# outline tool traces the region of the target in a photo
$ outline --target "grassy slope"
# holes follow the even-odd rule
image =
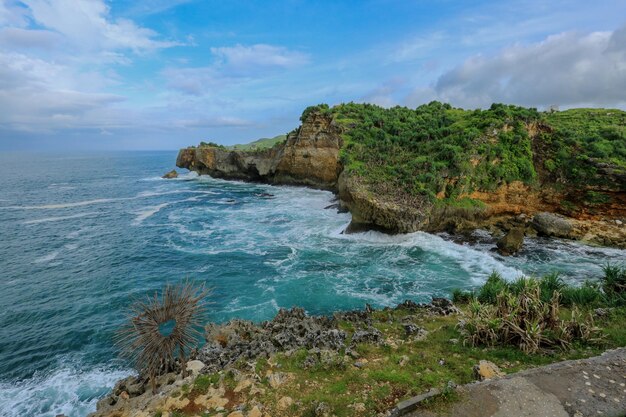
[[[238,144],[226,147],[229,149],[247,151],[271,148],[277,144],[286,141],[286,135],[279,135],[272,138],[262,138],[247,144]]]
[[[435,196],[453,201],[463,194],[478,190],[488,191],[513,181],[521,181],[530,186],[538,186],[545,183],[575,186],[601,185],[607,179],[597,173],[597,164],[608,164],[619,170],[626,170],[626,112],[618,110],[590,109],[576,109],[553,113],[539,112],[533,109],[497,104],[486,110],[466,110],[453,108],[447,104],[434,102],[414,109],[399,107],[385,109],[374,105],[348,103],[329,108],[325,104],[306,108],[302,116],[303,121],[313,110],[332,114],[336,122],[346,127],[342,152],[342,160],[348,171],[360,177],[375,190],[393,189],[411,195],[420,195],[434,201]]]

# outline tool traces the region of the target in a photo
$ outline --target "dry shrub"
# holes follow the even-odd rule
[[[201,324],[201,316],[205,309],[203,300],[210,293],[202,286],[196,287],[192,282],[176,285],[167,285],[160,296],[155,292],[153,296],[147,296],[145,300],[136,302],[129,308],[127,321],[116,334],[116,344],[120,347],[122,355],[130,359],[141,375],[150,379],[153,391],[156,387],[155,379],[159,375],[175,370],[177,363],[185,374],[187,353],[197,344],[197,338],[200,333],[197,329]]]

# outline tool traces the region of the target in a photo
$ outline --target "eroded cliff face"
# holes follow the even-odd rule
[[[176,166],[220,178],[269,183],[274,184],[303,185],[336,191],[338,178],[342,168],[339,159],[339,151],[342,145],[341,128],[334,124],[331,117],[320,114],[313,114],[295,131],[289,134],[285,142],[270,149],[249,152],[213,147],[194,147],[183,149],[178,154]]]
[[[613,186],[596,190],[611,196],[609,204],[579,205],[576,211],[569,211],[562,201],[584,194],[585,190],[565,186],[542,171],[541,143],[536,143],[534,156],[539,178],[538,185],[530,186],[518,181],[503,185],[493,191],[477,191],[461,196],[479,204],[460,206],[442,201],[432,201],[422,196],[411,196],[389,186],[368,184],[356,175],[343,170],[339,155],[343,143],[342,136],[343,128],[334,122],[332,116],[320,113],[312,113],[300,128],[289,134],[285,142],[270,149],[251,151],[242,151],[213,147],[192,147],[180,150],[176,166],[220,178],[277,184],[302,185],[334,191],[338,194],[341,206],[352,213],[352,221],[346,232],[374,229],[392,233],[405,233],[419,231],[437,232],[441,231],[460,232],[483,228],[499,231],[522,227],[527,229],[527,234],[533,234],[531,219],[537,213],[558,213],[566,216],[571,225],[567,237],[599,244],[626,247],[626,228],[622,222],[626,217],[626,194],[623,189],[625,182],[623,178],[607,169],[600,169],[598,174],[615,179],[607,183]],[[531,137],[539,137],[541,126],[526,126]]]

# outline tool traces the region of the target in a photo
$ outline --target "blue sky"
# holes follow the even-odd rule
[[[152,0],[134,1],[74,0],[0,0],[0,149],[50,150],[83,149],[174,149],[208,139],[229,145],[283,133],[297,126],[300,113],[308,105],[320,103],[371,102],[384,106],[403,105],[413,107],[436,99],[467,108],[486,107],[496,101],[543,108],[555,104],[563,108],[583,106],[626,108],[626,1],[616,1],[430,1],[388,0],[336,1],[248,1]]]

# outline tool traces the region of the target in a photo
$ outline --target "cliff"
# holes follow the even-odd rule
[[[303,114],[301,126],[289,134],[286,140],[270,149],[245,152],[218,147],[204,146],[181,149],[176,166],[220,178],[280,184],[303,185],[337,192],[342,206],[352,213],[352,222],[347,231],[377,229],[393,233],[405,233],[419,230],[460,232],[477,228],[489,228],[497,235],[513,228],[523,228],[526,234],[551,234],[537,226],[532,217],[539,213],[551,213],[568,223],[567,231],[552,235],[626,248],[626,113],[616,110],[573,110],[554,114],[510,106],[495,105],[486,111],[466,111],[436,102],[413,110],[404,108],[383,109],[377,106],[350,104],[330,108],[324,105],[307,108]]]
[[[209,146],[192,147],[180,150],[176,163],[177,166],[218,178],[233,179],[274,184],[304,185],[327,190],[336,190],[338,177],[342,169],[339,160],[339,151],[342,146],[341,128],[334,123],[332,119],[319,114],[314,114],[302,126],[289,134],[286,141],[268,149],[249,152]]]

